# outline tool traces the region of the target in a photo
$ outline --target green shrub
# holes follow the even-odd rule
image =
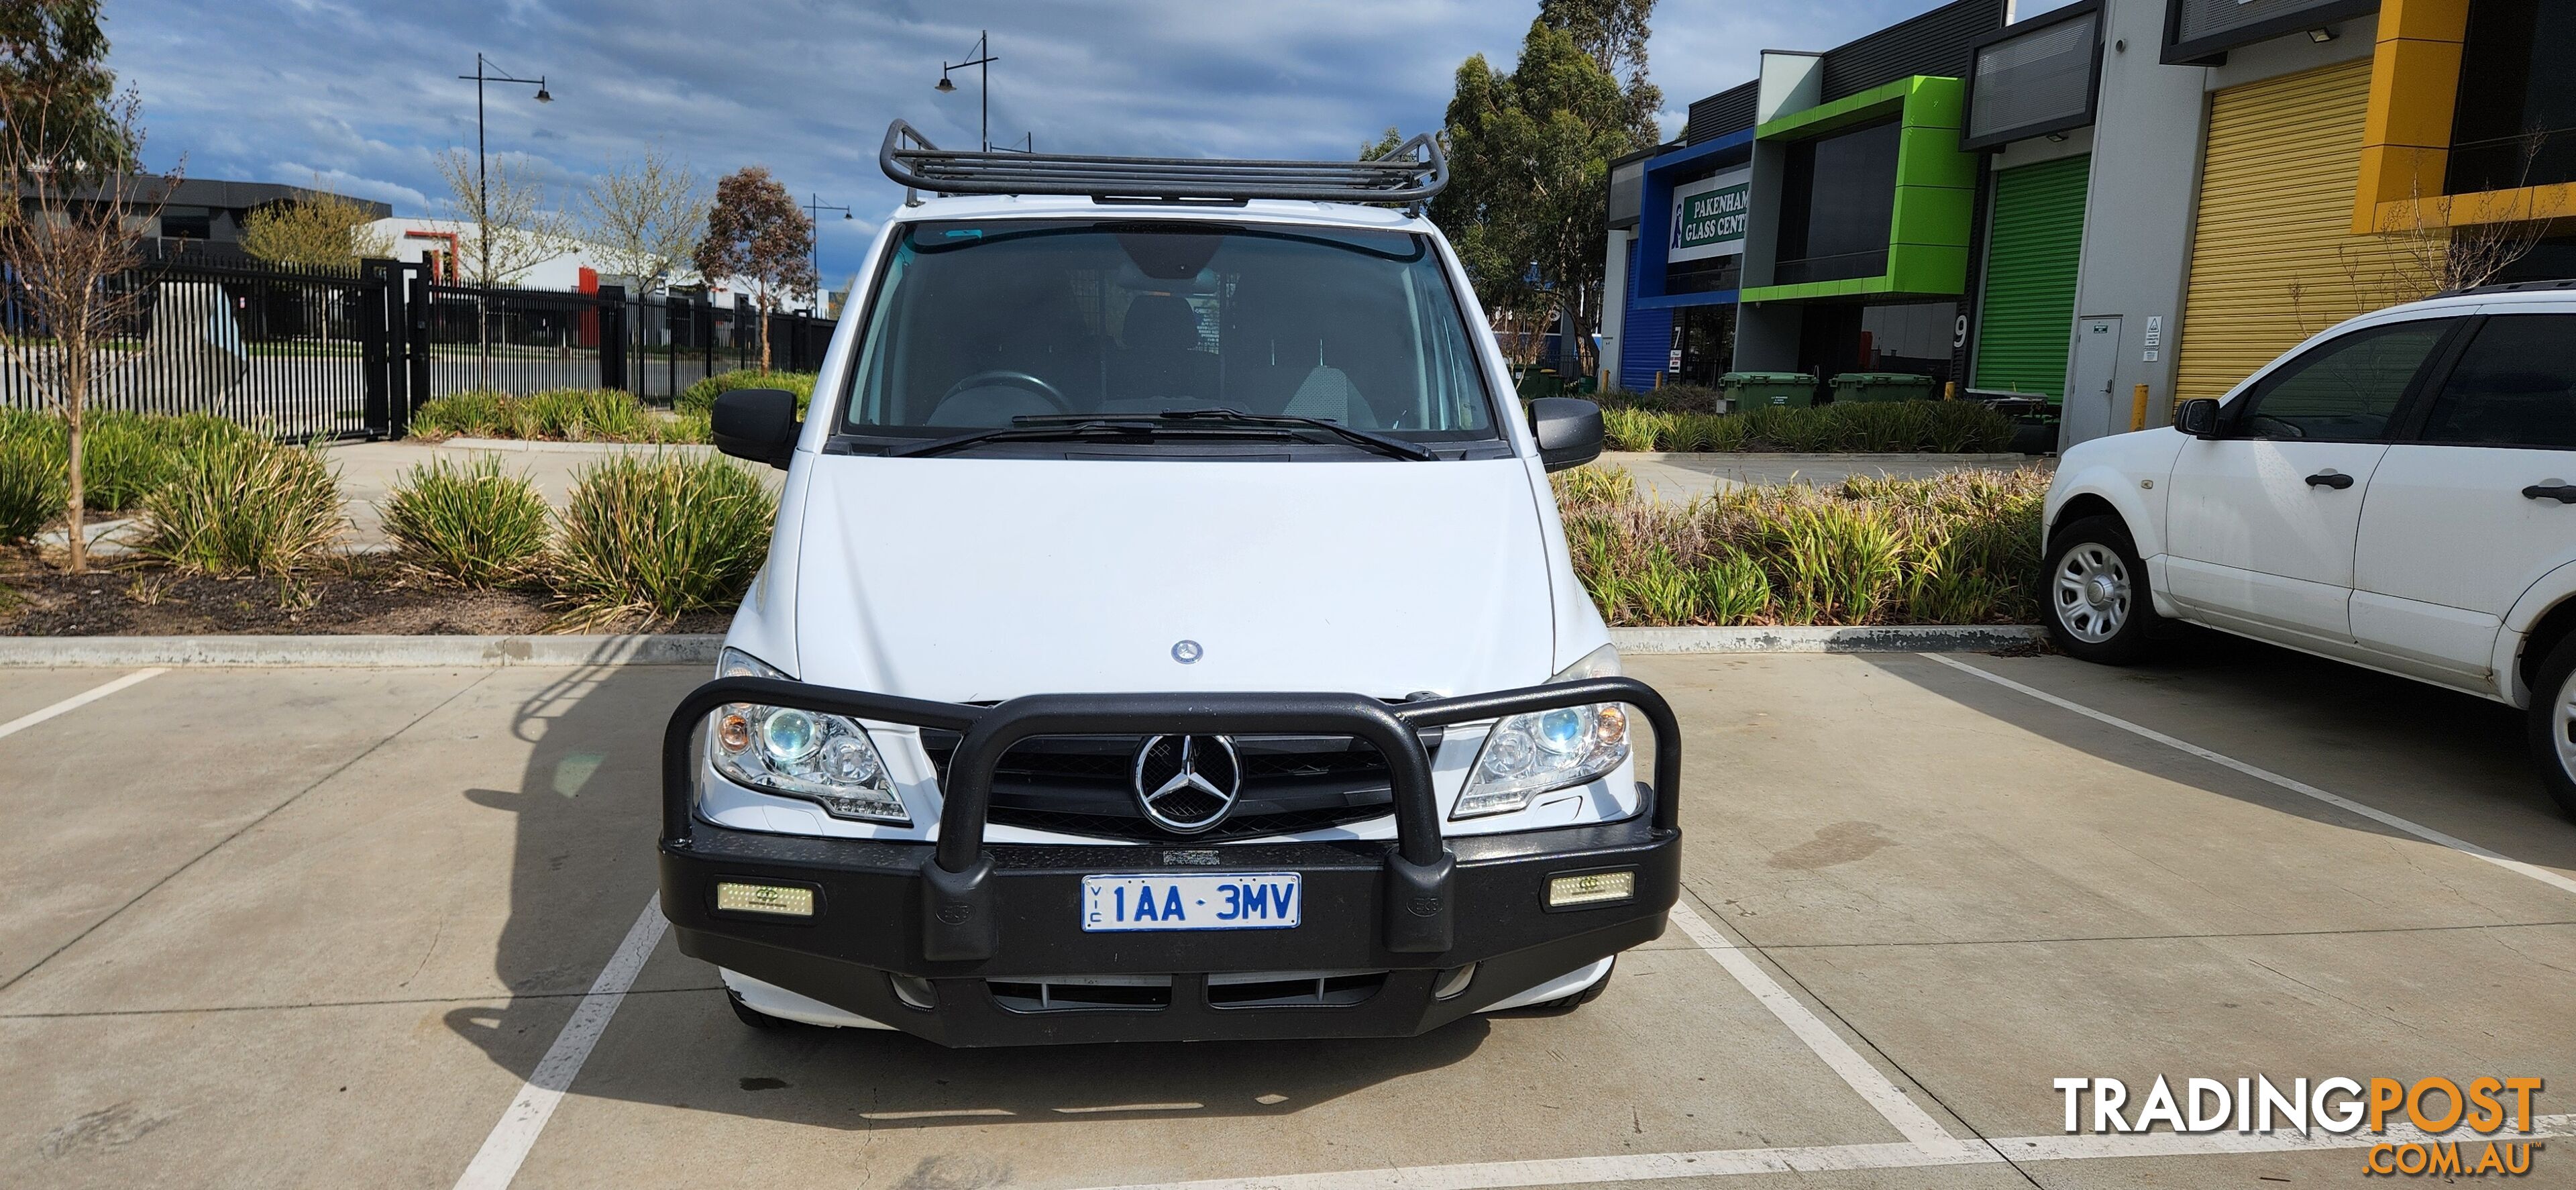
[[[1664,417],[1644,410],[1625,408],[1605,408],[1603,412],[1605,445],[1610,450],[1643,452],[1657,450],[1664,422]]]
[[[495,586],[521,581],[532,574],[546,547],[549,515],[547,503],[527,478],[504,474],[498,459],[484,454],[461,466],[444,459],[413,468],[380,506],[383,525],[400,561],[420,570],[470,586]]]
[[[224,577],[247,573],[281,577],[322,557],[345,524],[336,476],[316,449],[245,437],[212,440],[181,454],[171,476],[145,500],[146,528],[140,551],[184,571]]]
[[[176,474],[184,457],[216,442],[256,439],[256,434],[228,420],[200,413],[173,416],[110,412],[90,414],[84,436],[83,495],[86,508],[109,511],[141,508],[149,496]]]
[[[1652,408],[1641,404],[1610,403],[1603,410],[1606,448],[1623,451],[1917,452],[1999,452],[2011,449],[2012,420],[1980,402],[1841,403],[1815,407],[1758,406],[1740,413],[1723,415]]]
[[[1827,489],[1800,484],[1738,490],[1683,504],[1640,499],[1633,483],[1605,468],[1582,468],[1553,477],[1574,569],[1609,622],[1634,625],[1784,623],[1850,624],[2027,622],[2036,615],[2041,565],[2039,513],[2051,476],[2039,469],[1958,472],[1928,480],[1854,479]]]
[[[1661,413],[1684,413],[1715,414],[1723,394],[1719,389],[1693,385],[1673,384],[1650,390],[1605,390],[1593,398],[1605,408],[1632,408]]]
[[[621,455],[584,470],[559,521],[559,536],[548,576],[558,596],[573,608],[572,624],[593,627],[638,616],[657,623],[687,612],[736,605],[764,559],[776,500],[760,479],[721,458],[661,455],[648,458]]]
[[[499,437],[505,432],[507,408],[511,399],[503,393],[487,390],[468,390],[425,401],[409,418],[409,431],[413,436],[434,440],[447,437]]]
[[[815,373],[788,371],[761,372],[755,369],[743,369],[709,376],[687,387],[675,398],[674,409],[683,413],[704,413],[711,410],[716,397],[724,392],[742,388],[781,388],[795,393],[798,398],[798,417],[804,417],[817,377]]]
[[[520,396],[484,390],[469,390],[430,400],[412,415],[409,428],[414,436],[433,441],[456,436],[527,440],[636,443],[707,442],[703,417],[670,419],[649,411],[631,394],[615,389],[561,388]]]
[[[49,449],[40,436],[15,425],[0,425],[0,544],[15,544],[33,537],[63,512],[66,497],[62,455]]]

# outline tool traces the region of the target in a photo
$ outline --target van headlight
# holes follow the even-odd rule
[[[882,760],[863,727],[847,718],[792,708],[736,703],[718,707],[709,724],[707,751],[716,770],[727,778],[746,787],[817,803],[832,817],[908,825],[912,819],[887,776]],[[793,681],[788,675],[736,649],[726,648],[721,654],[718,677],[755,676]]]
[[[1460,819],[1521,810],[1538,794],[1587,783],[1610,773],[1630,757],[1626,710],[1619,704],[1605,702],[1508,717],[1496,723],[1487,736],[1450,818]],[[1619,675],[1616,651],[1607,644],[1549,679],[1551,683]]]

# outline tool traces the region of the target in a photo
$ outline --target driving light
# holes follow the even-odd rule
[[[1553,877],[1547,885],[1546,908],[1555,909],[1627,901],[1634,897],[1636,873],[1631,870]]]
[[[720,911],[748,912],[783,916],[810,917],[814,915],[814,893],[810,888],[721,881],[716,885],[716,908]]]
[[[1522,810],[1538,794],[1588,783],[1613,771],[1630,756],[1626,711],[1617,704],[1593,704],[1508,717],[1496,723],[1489,733],[1450,817],[1458,819]],[[1620,667],[1613,647],[1605,645],[1549,679],[1561,682],[1617,675]]]
[[[881,758],[862,726],[847,718],[800,709],[736,703],[721,707],[710,722],[709,758],[719,774],[746,787],[816,803],[833,817],[909,825],[911,817],[887,777]],[[791,680],[788,675],[730,647],[723,651],[718,677],[755,676]]]

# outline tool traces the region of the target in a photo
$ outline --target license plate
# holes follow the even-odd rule
[[[1299,873],[1227,873],[1223,874],[1104,874],[1084,877],[1081,928],[1086,932],[1273,929],[1293,928],[1299,924],[1302,907]]]

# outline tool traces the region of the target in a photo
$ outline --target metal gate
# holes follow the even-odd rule
[[[551,291],[458,285],[437,281],[418,263],[369,259],[352,272],[190,258],[156,260],[113,280],[112,287],[137,294],[136,313],[100,347],[88,408],[131,412],[212,414],[284,438],[402,437],[412,411],[430,399],[476,388],[523,394],[556,388],[610,388],[662,403],[708,376],[758,366],[760,316],[744,302],[718,306],[704,295],[632,296],[613,284],[593,291]],[[53,404],[50,334],[11,281],[0,285],[0,329],[20,350],[0,356],[0,407],[43,409]],[[783,312],[768,319],[774,368],[810,371],[818,366],[832,326],[827,320]]]

